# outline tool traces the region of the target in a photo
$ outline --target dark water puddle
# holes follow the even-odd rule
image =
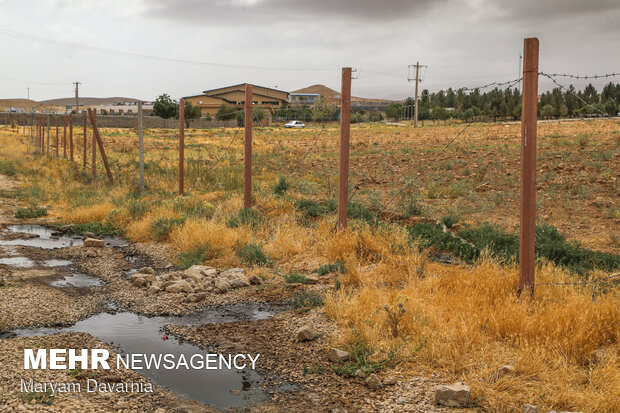
[[[105,284],[102,280],[96,277],[83,274],[74,274],[66,276],[62,279],[53,281],[50,284],[51,286],[60,288],[67,287],[85,288],[101,286]]]
[[[82,237],[78,235],[71,235],[57,232],[53,229],[38,225],[22,224],[24,225],[12,225],[7,227],[6,231],[14,233],[23,233],[37,236],[33,238],[6,240],[0,240],[0,245],[15,245],[33,247],[45,249],[53,249],[74,246],[82,246],[84,243]],[[113,247],[121,247],[128,246],[130,242],[117,238],[107,237],[103,237],[106,246]]]
[[[0,264],[2,264],[20,268],[29,268],[34,266],[35,264],[33,261],[26,257],[11,257],[7,258],[0,258]]]
[[[222,323],[246,320],[258,320],[267,318],[286,307],[279,305],[244,303],[238,303],[229,305],[205,308],[192,315],[184,316],[148,317],[129,312],[101,313],[81,321],[72,326],[63,328],[30,328],[14,330],[16,336],[37,336],[65,332],[85,332],[117,348],[120,354],[174,354],[176,360],[182,353],[189,360],[193,354],[204,354],[210,352],[172,336],[167,340],[162,340],[163,328],[168,324],[195,326],[207,323]],[[269,396],[258,384],[264,379],[260,374],[248,368],[244,370],[227,369],[211,370],[202,369],[196,370],[183,368],[179,370],[154,369],[136,370],[156,384],[162,385],[183,396],[200,401],[217,408],[243,407],[256,402],[267,400]],[[257,365],[262,363],[259,357]],[[243,348],[238,351],[243,354]]]

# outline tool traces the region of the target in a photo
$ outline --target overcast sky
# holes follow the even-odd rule
[[[537,36],[540,40],[540,71],[582,74],[620,72],[620,0],[188,0],[0,0],[0,98],[26,97],[26,88],[30,86],[30,98],[37,100],[73,96],[73,81],[81,81],[80,96],[125,96],[151,100],[164,91],[175,98],[226,85],[247,82],[289,91],[315,84],[324,84],[334,89],[340,89],[341,66],[351,66],[358,69],[359,78],[353,81],[353,95],[374,98],[401,98],[412,95],[414,83],[407,81],[408,66],[418,61],[426,66],[421,87],[433,91],[449,87],[475,86],[494,81],[508,81],[519,77],[519,60],[524,37]],[[132,56],[136,54],[169,58],[164,60]],[[541,80],[541,89],[551,88],[550,82]]]

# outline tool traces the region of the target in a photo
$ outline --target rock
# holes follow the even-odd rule
[[[212,267],[201,265],[195,265],[183,271],[184,278],[191,279],[195,281],[201,281],[204,277],[209,276],[216,275],[217,273],[216,269]]]
[[[166,413],[165,409],[161,408],[157,408],[154,412],[155,413]]]
[[[177,281],[172,284],[167,286],[165,289],[166,292],[177,293],[182,292],[189,293],[193,293],[194,291],[193,289],[188,282],[184,280],[179,280],[181,281]]]
[[[84,246],[89,247],[103,247],[105,246],[105,242],[102,240],[94,238],[86,238],[84,241]]]
[[[241,268],[234,268],[227,271],[221,273],[218,277],[220,279],[226,280],[232,288],[237,288],[251,285],[250,283],[245,275],[245,270]]]
[[[522,406],[522,410],[526,413],[538,413],[538,411],[537,407],[528,403],[527,403]]]
[[[138,270],[139,275],[140,274],[151,274],[155,275],[155,272],[153,268],[151,267],[143,267]]]
[[[504,375],[508,374],[513,373],[515,372],[515,368],[513,366],[509,365],[502,365],[497,371],[498,374],[500,375]]]
[[[194,292],[204,292],[205,290],[204,284],[198,283],[194,284],[193,283],[192,287],[194,290]]]
[[[466,383],[461,382],[450,385],[441,385],[436,388],[435,395],[435,403],[441,405],[453,407],[466,407],[468,404],[470,396],[470,387]]]
[[[215,290],[219,293],[226,293],[231,287],[227,280],[221,279],[216,279],[215,282],[214,286]]]
[[[196,302],[204,300],[206,298],[207,294],[203,292],[199,292],[201,293],[193,293],[188,295],[188,300],[191,302]]]
[[[309,325],[306,325],[298,329],[296,334],[297,340],[301,342],[306,341],[314,340],[318,335],[313,326]]]
[[[366,381],[367,386],[372,389],[374,390],[378,390],[379,389],[383,386],[380,380],[377,376],[377,375],[373,373],[373,374],[370,375]]]
[[[150,295],[152,295],[160,293],[162,290],[160,286],[155,285],[151,285],[148,290],[147,293]]]
[[[365,378],[365,374],[361,369],[357,369],[354,373],[354,376],[358,378],[363,379]]]
[[[335,348],[331,348],[329,356],[329,359],[334,362],[343,362],[349,359],[349,353],[346,351]]]
[[[252,285],[258,285],[262,284],[263,281],[262,280],[258,275],[254,274],[250,276],[248,280]]]
[[[91,238],[96,239],[97,237],[94,233],[90,232],[86,232],[82,234],[84,239]]]
[[[131,276],[130,280],[135,286],[139,287],[150,286],[156,279],[154,275],[152,274],[144,274],[138,273]]]

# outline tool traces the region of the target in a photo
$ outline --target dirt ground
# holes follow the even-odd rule
[[[62,393],[55,395],[50,405],[21,399],[19,379],[42,381],[84,382],[88,376],[73,376],[67,371],[49,370],[27,371],[22,368],[23,348],[109,348],[113,353],[113,348],[86,333],[62,333],[39,337],[14,337],[7,331],[20,327],[70,325],[89,316],[105,311],[127,310],[146,315],[181,315],[203,306],[242,302],[265,302],[282,300],[299,289],[324,287],[296,285],[287,286],[275,279],[267,282],[258,289],[254,286],[233,290],[225,294],[209,294],[205,300],[195,303],[188,302],[182,294],[146,295],[146,290],[132,286],[124,272],[130,268],[150,266],[158,273],[173,270],[168,247],[157,244],[136,244],[117,248],[91,248],[79,246],[48,250],[22,246],[3,247],[0,251],[0,258],[26,257],[38,264],[47,260],[71,260],[80,272],[103,280],[106,284],[89,288],[57,288],[48,284],[52,280],[57,280],[68,274],[63,267],[46,267],[36,264],[29,268],[18,268],[0,264],[0,276],[5,280],[0,292],[0,390],[0,410],[9,412],[36,411],[67,412],[71,411],[98,412],[113,411],[136,412],[164,411],[185,412],[211,412],[217,410],[200,403],[182,398],[160,386],[155,386],[153,394],[81,393]],[[305,313],[286,311],[266,320],[211,324],[195,327],[166,326],[168,333],[205,348],[234,352],[242,351],[262,354],[259,370],[266,378],[261,385],[272,395],[269,401],[236,410],[251,412],[342,412],[405,411],[418,412],[443,411],[432,404],[434,382],[432,378],[406,376],[397,369],[380,374],[386,386],[377,391],[370,390],[360,378],[344,378],[331,371],[328,350],[335,328],[322,312],[316,309]],[[21,205],[15,198],[0,198],[0,229],[19,223],[37,224],[41,220],[31,219],[26,222],[13,218],[14,210]],[[97,378],[115,382],[148,380],[135,372],[126,370],[112,370]],[[307,323],[313,323],[321,335],[317,340],[302,343],[295,339],[295,330]],[[0,174],[0,189],[13,189],[16,183]],[[23,235],[3,232],[3,239],[14,239]]]

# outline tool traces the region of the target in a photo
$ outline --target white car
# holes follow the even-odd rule
[[[285,128],[304,128],[305,126],[305,124],[303,122],[299,121],[292,121],[284,125]]]

